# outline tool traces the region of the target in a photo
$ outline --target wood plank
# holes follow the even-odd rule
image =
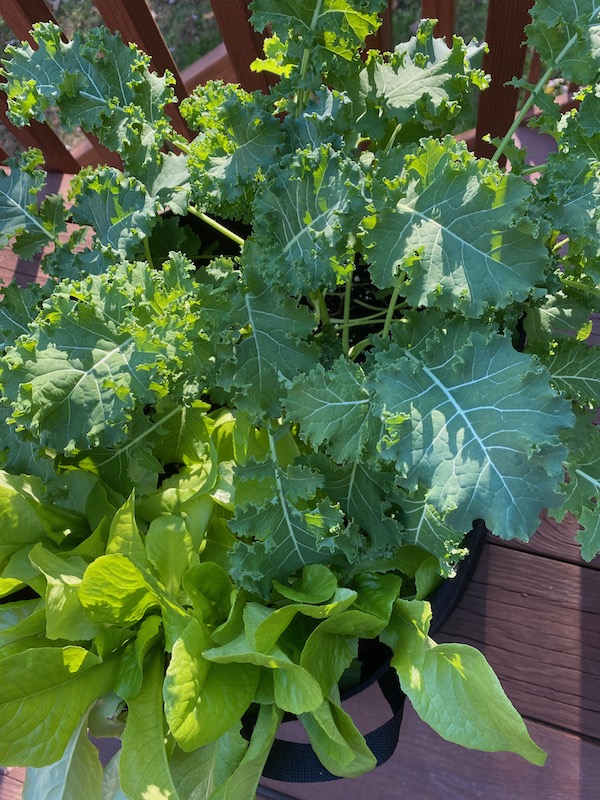
[[[35,21],[52,21],[56,23],[56,20],[44,0],[0,0],[0,15],[8,27],[22,40],[28,39],[32,43],[29,31]]]
[[[293,784],[262,779],[264,790],[259,792],[259,800],[280,800],[281,796],[301,800],[364,800],[371,797],[380,800],[396,800],[407,798],[422,800],[558,800],[590,800],[597,797],[600,778],[600,744],[536,723],[528,723],[534,740],[548,752],[547,764],[542,768],[533,766],[514,754],[471,751],[445,741],[418,719],[410,705],[405,712],[397,751],[388,762],[367,775],[355,779],[309,784]],[[373,692],[361,700],[361,711],[376,718],[379,702],[377,693]]]
[[[209,80],[222,80],[225,82],[233,83],[237,82],[237,77],[232,63],[224,43],[221,43],[207,54],[186,68],[182,72],[182,76],[188,92],[191,92],[197,85],[206,83]]]
[[[392,13],[392,1],[389,1],[386,8],[381,15],[382,21],[381,25],[377,31],[373,36],[367,37],[365,44],[365,49],[377,49],[386,52],[393,50],[393,36]]]
[[[448,44],[451,45],[452,38],[455,28],[456,0],[423,0],[422,5],[422,18],[428,18],[437,19],[438,23],[434,30],[435,37],[445,37]]]
[[[0,90],[0,123],[4,125],[25,148],[38,147],[44,153],[44,161],[46,169],[56,172],[77,172],[79,165],[53,130],[48,126],[34,120],[26,127],[18,128],[9,121],[7,114],[8,106],[5,92]]]
[[[25,769],[21,768],[0,768],[0,800],[20,800],[22,793],[22,787],[25,775]]]
[[[476,155],[489,157],[495,152],[495,147],[481,140],[482,136],[489,133],[494,137],[505,135],[514,119],[519,91],[513,87],[504,85],[515,76],[521,76],[523,71],[526,51],[522,44],[524,38],[523,29],[530,20],[529,10],[534,0],[490,0],[488,10],[487,26],[485,39],[489,46],[489,51],[483,58],[483,70],[493,76],[491,86],[481,94],[478,105]]]
[[[266,91],[270,82],[266,73],[251,72],[249,65],[253,60],[263,57],[262,43],[264,39],[263,34],[255,32],[249,23],[250,13],[247,0],[211,0],[211,5],[225,45],[237,77],[237,81],[244,88],[249,91],[259,90]]]
[[[528,543],[515,540],[505,541],[493,535],[489,535],[489,541],[499,545],[545,556],[578,565],[600,570],[600,555],[591,562],[587,562],[582,559],[580,546],[576,539],[577,534],[580,527],[576,519],[570,513],[561,524],[544,513],[540,517],[541,525]]]

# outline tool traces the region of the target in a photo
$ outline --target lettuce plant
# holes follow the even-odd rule
[[[544,759],[481,653],[465,645],[437,645],[429,636],[431,591],[464,553],[463,536],[479,518],[499,537],[528,540],[544,507],[557,518],[577,514],[582,555],[589,560],[600,550],[597,496],[600,457],[592,410],[599,394],[598,348],[586,344],[598,296],[599,10],[596,0],[538,0],[527,37],[548,65],[514,125],[538,105],[535,121],[558,142],[535,183],[509,131],[491,159],[476,159],[453,135],[473,92],[488,85],[479,63],[483,46],[433,39],[431,20],[391,53],[363,52],[366,37],[377,29],[381,0],[252,0],[252,23],[271,32],[256,68],[276,75],[267,95],[213,81],[199,88],[180,108],[194,136],[190,142],[172,129],[164,107],[174,101],[171,78],[151,73],[147,56],[100,28],[66,42],[50,22],[34,26],[35,46],[9,47],[2,65],[12,121],[22,126],[55,106],[65,126],[80,126],[121,157],[123,167],[86,168],[73,178],[69,197],[43,196],[45,176],[36,150],[9,161],[0,178],[0,244],[26,257],[42,253],[43,285],[5,286],[0,306],[2,425],[0,562],[1,764],[30,766],[24,796],[37,799],[59,784],[63,797],[252,799],[283,713],[298,714],[322,763],[336,775],[353,777],[375,767],[375,758],[341,704],[338,685],[357,659],[358,640],[378,637],[388,645],[403,688],[421,717],[446,738],[472,748],[515,751],[539,765]],[[579,107],[561,117],[545,88],[555,74],[581,86]],[[122,737],[121,750],[103,771],[87,733]],[[251,739],[242,736],[240,720],[250,707],[257,713]]]

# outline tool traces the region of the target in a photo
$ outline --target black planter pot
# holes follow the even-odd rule
[[[357,685],[341,693],[342,702],[358,694],[376,682],[391,709],[392,716],[376,729],[365,735],[367,744],[377,759],[377,766],[383,765],[393,754],[398,743],[406,695],[402,692],[396,671],[390,666],[391,650],[384,644],[376,639],[359,641],[359,659],[361,663],[361,678]],[[292,783],[304,783],[330,781],[340,779],[322,765],[310,743],[299,743],[276,739],[267,760],[263,774],[266,778]],[[486,527],[479,519],[465,539],[465,545],[469,550],[469,555],[458,564],[456,576],[442,584],[430,599],[432,610],[431,634],[435,634],[443,625],[460,601],[472,578],[485,543]],[[291,715],[286,715],[284,722],[296,719]]]

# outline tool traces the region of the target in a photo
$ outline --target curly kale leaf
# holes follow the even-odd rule
[[[32,118],[44,122],[46,111],[51,107],[57,106],[63,124],[68,128],[80,126],[86,131],[95,134],[102,144],[119,154],[133,174],[155,160],[166,138],[175,138],[164,107],[174,99],[171,76],[159,77],[148,69],[150,59],[133,45],[125,45],[118,34],[112,34],[105,28],[96,28],[84,33],[76,32],[70,42],[63,42],[59,28],[51,22],[35,23],[32,34],[36,46],[7,47],[8,58],[3,61],[2,75],[6,78],[10,118],[18,126],[26,125]]]
[[[44,246],[57,241],[58,235],[66,229],[66,212],[64,200],[58,195],[47,196],[38,206],[38,198],[46,182],[46,173],[38,168],[42,155],[36,150],[29,150],[20,162],[12,158],[6,161],[9,171],[0,171],[0,248],[7,247],[10,243],[14,252],[25,258],[30,258],[41,250]]]
[[[538,52],[543,62],[559,70],[566,79],[584,85],[596,82],[600,71],[600,3],[596,0],[572,0],[566,3],[561,0],[536,0],[531,12],[532,22],[526,29],[528,44]]]
[[[251,22],[256,29],[262,31],[268,26],[282,41],[290,36],[301,37],[306,47],[321,46],[346,58],[352,58],[357,48],[363,46],[367,37],[378,29],[381,23],[378,15],[385,7],[385,3],[380,0],[369,0],[359,3],[354,0],[301,0],[297,3],[290,0],[253,0],[250,7],[252,12]]]
[[[314,319],[308,310],[281,292],[261,283],[253,283],[244,296],[244,308],[240,310],[240,328],[245,329],[242,337],[233,349],[233,359],[222,366],[219,383],[229,391],[235,390],[236,406],[254,417],[266,414],[276,418],[281,412],[280,400],[285,391],[285,381],[307,372],[313,367],[318,354],[316,346],[307,341],[314,327]]]
[[[2,381],[6,400],[13,406],[12,417],[18,427],[27,429],[45,446],[66,454],[98,446],[110,447],[126,441],[135,418],[143,418],[145,406],[154,404],[167,395],[182,402],[190,395],[194,398],[213,367],[215,343],[204,329],[201,304],[196,295],[196,284],[190,276],[192,265],[175,253],[159,273],[142,264],[123,264],[100,276],[91,276],[81,281],[60,283],[30,327],[30,333],[19,338],[4,356]]]
[[[344,88],[352,100],[360,118],[361,132],[383,147],[391,135],[396,145],[405,141],[415,141],[435,130],[449,131],[455,124],[472,88],[483,89],[487,87],[487,77],[476,65],[486,48],[473,42],[467,45],[458,37],[454,37],[451,47],[433,35],[435,20],[422,20],[415,35],[407,43],[398,45],[392,53],[370,52],[365,66],[341,81],[337,88]]]
[[[405,270],[407,276],[401,292],[412,306],[434,306],[443,310],[458,310],[469,317],[480,317],[488,307],[504,308],[516,300],[523,300],[543,282],[549,261],[545,248],[538,238],[536,227],[525,219],[530,189],[524,181],[473,157],[464,146],[447,137],[444,141],[424,140],[416,150],[401,158],[395,153],[381,156],[375,178],[374,214],[365,220],[365,241],[373,282],[380,288],[393,287]]]
[[[566,463],[568,482],[563,486],[564,498],[560,506],[549,509],[549,514],[561,522],[568,512],[576,517],[581,526],[576,538],[581,545],[581,556],[589,562],[600,552],[600,506],[598,502],[600,498],[600,437],[597,424],[594,423],[594,413],[587,411],[577,411],[575,427],[565,433],[564,440],[569,450],[569,457]]]
[[[190,147],[189,166],[193,189],[192,199],[197,205],[226,217],[247,218],[249,206],[262,176],[287,148],[279,120],[274,116],[272,102],[259,92],[249,93],[236,86],[214,81],[200,87],[182,105],[182,112],[189,125],[201,131]]]
[[[318,496],[323,482],[322,475],[300,466],[281,467],[273,443],[271,458],[259,464],[251,462],[237,470],[237,481],[244,486],[247,497],[249,484],[256,489],[252,501],[237,508],[230,526],[241,540],[235,545],[231,557],[233,578],[241,585],[251,591],[267,593],[273,579],[285,579],[307,564],[330,562],[335,555],[341,556],[337,541],[343,539],[343,515],[340,509],[324,496]]]
[[[374,406],[385,423],[386,433],[379,444],[383,458],[396,464],[400,484],[411,492],[426,489],[425,500],[444,516],[446,523],[456,530],[469,530],[474,519],[483,518],[489,528],[501,537],[526,539],[535,531],[541,509],[556,502],[563,474],[563,463],[566,453],[559,437],[574,424],[569,402],[555,394],[548,371],[533,357],[514,351],[510,339],[476,323],[437,320],[437,335],[426,336],[433,319],[427,314],[419,316],[413,325],[403,325],[390,345],[377,354],[369,387],[374,395]]]
[[[254,233],[251,238],[257,269],[264,279],[294,295],[308,294],[324,287],[334,288],[348,273],[354,261],[354,237],[365,208],[364,190],[365,180],[361,168],[326,144],[318,149],[299,151],[293,156],[283,159],[279,167],[271,171],[256,196],[255,207],[256,215]]]
[[[71,187],[71,196],[74,202],[71,212],[73,221],[80,225],[90,225],[95,235],[95,241],[102,247],[109,247],[122,257],[130,258],[139,240],[149,235],[155,222],[159,203],[149,196],[143,184],[133,178],[123,176],[121,172],[111,167],[104,166],[98,168],[82,170],[73,181]]]

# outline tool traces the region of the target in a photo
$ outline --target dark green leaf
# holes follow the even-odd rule
[[[357,165],[328,146],[324,145],[313,151],[300,151],[290,158],[281,160],[279,169],[271,172],[257,194],[252,256],[257,260],[256,267],[265,279],[292,294],[307,294],[323,287],[335,287],[349,270],[354,257],[351,235],[364,213],[363,176]]]
[[[490,306],[502,308],[519,299],[525,299],[543,279],[547,256],[534,227],[523,220],[530,190],[523,180],[477,160],[467,152],[466,147],[449,138],[441,142],[432,139],[423,142],[417,151],[406,157],[402,173],[388,185],[386,181],[379,185],[375,199],[375,215],[367,219],[365,241],[373,281],[379,288],[392,287],[407,274],[401,292],[413,306],[428,306],[449,310],[458,310],[470,317],[478,317]],[[386,156],[381,156],[382,170],[386,169]],[[396,164],[397,156],[393,153],[390,157]]]
[[[14,124],[25,125],[32,117],[43,122],[46,109],[58,106],[62,123],[71,128],[78,126],[98,136],[102,144],[118,153],[133,171],[144,168],[149,159],[155,158],[165,139],[172,132],[164,111],[165,105],[173,100],[170,78],[160,78],[148,70],[149,58],[132,46],[124,45],[118,34],[112,34],[105,28],[95,28],[83,34],[76,32],[70,42],[62,42],[60,29],[50,21],[34,24],[33,34],[36,50],[26,44],[19,48],[8,47],[3,72],[8,81],[9,113]]]
[[[565,452],[558,437],[574,423],[568,404],[552,391],[550,374],[532,357],[516,352],[507,338],[473,325],[471,332],[464,323],[451,322],[439,328],[437,336],[422,340],[422,315],[414,331],[402,328],[404,349],[393,344],[380,356],[372,387],[388,433],[381,442],[382,456],[395,461],[404,485],[414,492],[419,486],[428,488],[424,499],[445,516],[448,524],[456,530],[469,530],[473,520],[481,517],[498,536],[528,538],[537,527],[540,510],[556,501]]]

